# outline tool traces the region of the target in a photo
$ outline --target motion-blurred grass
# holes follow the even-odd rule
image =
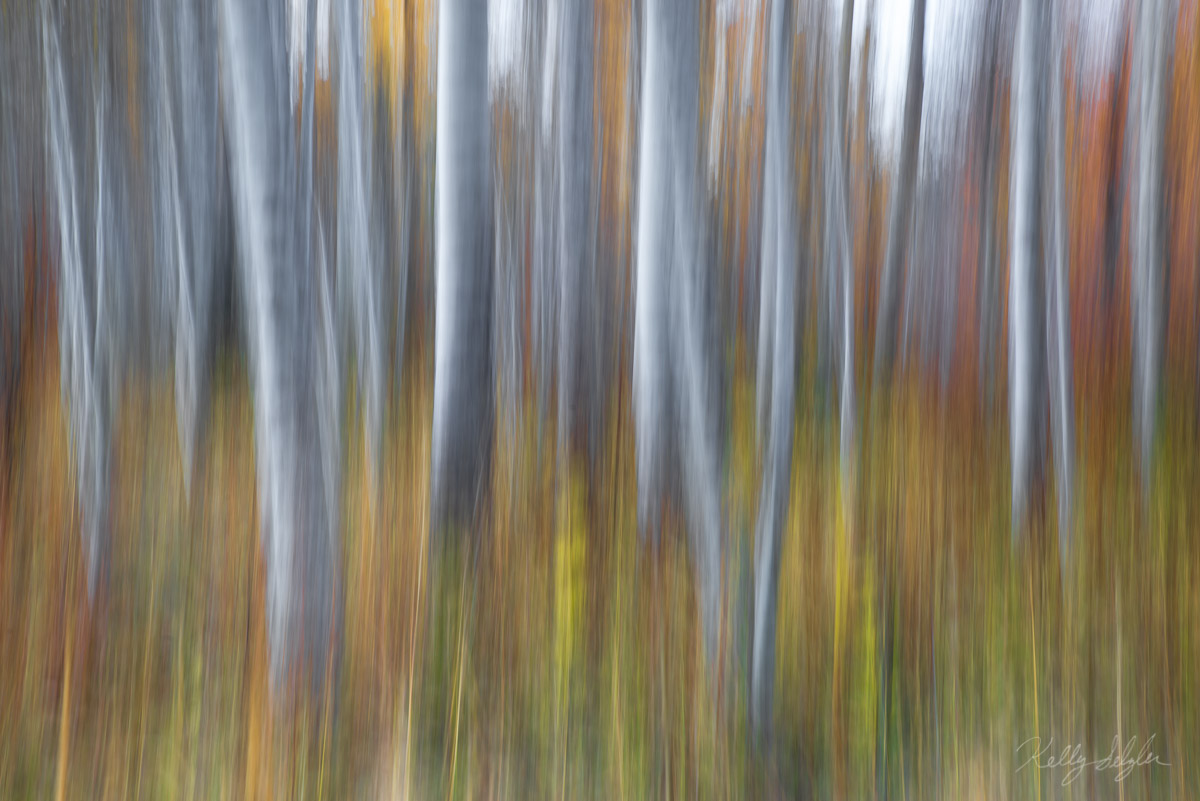
[[[344,631],[337,680],[321,698],[278,704],[269,697],[257,528],[251,406],[245,364],[228,353],[217,362],[207,440],[189,503],[181,478],[171,383],[132,383],[123,392],[114,435],[111,579],[88,604],[53,333],[34,345],[10,412],[0,504],[0,798],[742,797],[803,792],[834,799],[874,796],[882,634],[893,631],[892,702],[886,712],[889,787],[896,798],[1193,798],[1200,795],[1200,699],[1194,667],[1200,660],[1200,443],[1186,399],[1169,388],[1151,496],[1142,509],[1121,404],[1080,400],[1080,489],[1074,545],[1061,574],[1052,499],[1044,499],[1033,528],[1014,547],[1009,531],[1007,437],[1000,415],[984,419],[973,402],[930,398],[918,384],[902,384],[890,406],[868,415],[854,487],[840,485],[835,421],[801,402],[781,580],[774,749],[755,748],[744,722],[751,565],[757,486],[752,384],[740,367],[731,389],[726,472],[725,614],[720,665],[704,665],[680,511],[667,508],[662,539],[640,543],[636,529],[635,466],[627,387],[613,387],[609,430],[595,470],[575,460],[566,476],[555,477],[554,428],[527,409],[500,409],[490,503],[476,536],[460,536],[434,561],[429,552],[427,505],[432,382],[428,360],[417,356],[390,407],[380,488],[368,487],[360,421],[348,419],[342,538]],[[1103,756],[1115,735],[1154,740],[1164,766],[1135,769],[1121,785],[1090,771],[1064,789],[1061,771],[1020,768],[1017,745],[1035,734]]]

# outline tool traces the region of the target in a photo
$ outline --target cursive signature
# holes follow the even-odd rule
[[[1123,743],[1118,735],[1113,738],[1111,748],[1107,755],[1099,759],[1089,759],[1081,744],[1067,745],[1056,751],[1053,737],[1044,746],[1040,737],[1031,737],[1017,747],[1016,754],[1019,758],[1023,751],[1027,756],[1017,769],[1017,773],[1030,765],[1043,770],[1066,770],[1060,786],[1067,787],[1087,770],[1092,768],[1098,775],[1111,771],[1113,781],[1119,783],[1124,781],[1134,769],[1149,766],[1169,767],[1170,763],[1165,762],[1152,750],[1156,735],[1151,735],[1138,749],[1138,736],[1133,737]]]

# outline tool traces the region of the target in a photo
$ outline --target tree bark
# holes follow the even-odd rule
[[[996,172],[998,127],[995,122],[996,90],[999,63],[1000,9],[997,0],[989,0],[986,6],[981,45],[983,53],[980,69],[981,94],[983,105],[983,121],[979,139],[980,152],[979,165],[980,174],[979,235],[977,264],[978,274],[976,295],[978,312],[977,355],[978,389],[984,414],[990,416],[994,388],[995,316],[998,294],[996,275]]]
[[[218,276],[225,268],[218,264],[218,242],[223,238],[220,229],[220,206],[224,201],[224,162],[221,144],[217,86],[217,22],[215,9],[209,2],[180,2],[175,9],[175,39],[169,45],[177,60],[178,94],[176,100],[181,138],[179,173],[187,188],[184,220],[186,243],[178,267],[178,304],[175,323],[175,391],[178,435],[180,440],[186,486],[189,490],[208,407],[209,373],[211,366],[213,302]]]
[[[262,537],[267,566],[267,616],[273,690],[278,692],[293,660],[300,659],[316,690],[323,684],[338,625],[336,515],[326,491],[340,455],[322,447],[320,407],[316,376],[319,331],[314,319],[318,284],[313,274],[307,241],[300,241],[307,209],[303,175],[311,169],[311,152],[298,154],[291,121],[284,10],[251,0],[222,0],[222,91],[227,138],[231,161],[231,185],[238,240],[254,396],[256,451]]]
[[[603,400],[588,396],[598,388],[588,381],[590,341],[597,333],[592,318],[596,305],[593,257],[592,203],[593,117],[593,10],[591,0],[578,0],[561,5],[559,22],[558,119],[558,183],[559,219],[558,238],[559,294],[558,316],[558,447],[560,468],[565,467],[577,408],[584,404],[585,424],[590,428]]]
[[[672,466],[681,478],[704,643],[710,667],[716,668],[720,603],[721,537],[716,368],[709,335],[715,301],[710,264],[700,246],[704,204],[699,128],[699,15],[691,0],[652,0],[646,11],[644,88],[641,100],[641,131],[633,392],[637,460],[640,528],[647,532],[656,528],[659,496],[666,489],[665,472]]]
[[[760,334],[760,354],[764,345],[769,349],[772,377],[768,387],[758,391],[770,395],[765,410],[768,426],[765,442],[764,470],[755,540],[755,593],[752,649],[750,715],[756,734],[763,741],[770,740],[774,679],[778,584],[783,529],[787,515],[791,483],[795,395],[796,285],[798,262],[796,185],[791,146],[794,127],[791,101],[792,5],[790,0],[774,0],[771,6],[767,106],[765,209],[762,255],[764,275],[774,272],[772,291],[763,293],[764,306],[773,305],[770,326]]]
[[[1041,121],[1038,85],[1044,68],[1044,19],[1039,5],[1030,0],[1022,0],[1019,13],[1012,94],[1010,192],[1009,378],[1012,494],[1012,531],[1015,538],[1024,521],[1033,471],[1037,468],[1039,435],[1042,404],[1041,327],[1037,263],[1040,241],[1039,207],[1041,200],[1038,175],[1041,146]]]
[[[898,303],[908,250],[908,242],[912,220],[912,202],[919,155],[924,82],[923,53],[926,0],[914,0],[912,15],[905,106],[900,159],[895,195],[892,199],[887,244],[881,280],[876,327],[875,358],[875,383],[879,391],[889,384],[895,346]]]
[[[1137,101],[1131,104],[1137,133],[1134,177],[1132,292],[1133,390],[1134,429],[1143,491],[1148,497],[1153,464],[1155,435],[1161,376],[1165,298],[1166,226],[1164,179],[1165,134],[1172,26],[1169,0],[1150,0],[1141,5],[1138,26],[1134,86]]]
[[[469,524],[484,491],[491,459],[493,400],[491,329],[492,275],[492,230],[489,147],[490,137],[487,72],[487,9],[485,0],[446,0],[439,5],[437,91],[436,192],[436,300],[431,512],[434,536],[447,524]]]
[[[1065,28],[1062,7],[1054,9],[1056,35],[1051,43],[1053,64],[1049,89],[1048,116],[1050,126],[1045,173],[1050,181],[1047,216],[1049,239],[1046,250],[1047,343],[1053,449],[1056,474],[1060,559],[1066,560],[1071,539],[1074,495],[1075,424],[1068,271],[1069,247],[1065,171],[1066,167],[1063,83],[1064,69]]]
[[[335,4],[338,41],[338,170],[337,273],[344,314],[354,348],[359,403],[362,409],[369,479],[373,488],[378,488],[384,398],[386,322],[391,318],[383,309],[386,293],[382,284],[383,254],[376,252],[381,236],[372,224],[370,183],[375,174],[370,163],[370,147],[367,138],[372,128],[367,122],[362,10],[358,0],[340,0]]]

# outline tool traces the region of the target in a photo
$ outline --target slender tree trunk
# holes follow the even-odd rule
[[[844,154],[848,153],[849,140],[848,135],[848,96],[850,69],[853,35],[853,25],[855,6],[854,0],[844,0],[843,4],[840,34],[841,38],[839,50],[837,107],[842,122],[839,143]]]
[[[416,91],[415,60],[414,56],[416,16],[411,0],[404,0],[404,57],[399,89],[400,93],[398,104],[399,117],[398,134],[401,138],[397,168],[401,174],[400,223],[400,237],[396,278],[397,296],[395,324],[395,348],[393,369],[396,389],[400,389],[404,371],[404,363],[409,321],[409,300],[416,275],[417,244],[419,235],[419,172],[417,138],[419,132],[415,119],[416,104],[413,97]]]
[[[884,258],[875,328],[875,381],[877,390],[882,390],[889,384],[895,348],[896,320],[908,249],[908,238],[912,224],[912,199],[920,152],[920,119],[925,88],[925,0],[913,0],[912,15],[912,30],[908,44],[908,74],[905,96],[904,129],[900,143],[900,169],[888,225],[888,245]]]
[[[667,285],[674,253],[668,232],[671,196],[669,161],[670,121],[666,113],[669,94],[667,55],[664,51],[660,6],[668,0],[652,0],[645,10],[645,49],[640,111],[641,121],[638,186],[636,306],[634,326],[633,398],[636,450],[639,530],[657,535],[659,505],[664,488],[663,477],[667,435],[669,379],[666,348]]]
[[[26,33],[27,19],[14,19],[10,11],[4,18],[5,28],[0,34],[0,70],[9,77],[5,92],[0,93],[0,221],[0,425],[8,425],[20,359],[16,343],[20,335],[23,289],[22,243],[25,229],[22,208],[25,186],[21,160],[29,159],[33,154],[25,127],[14,120],[15,97],[22,97],[21,111],[30,117],[35,114],[36,95],[26,84],[26,76],[20,68],[22,62],[31,60],[24,50],[31,46],[28,37],[23,43],[17,36]]]
[[[826,178],[831,196],[827,207],[836,253],[834,264],[840,278],[841,308],[839,419],[842,486],[845,519],[848,523],[851,510],[849,506],[853,488],[856,441],[854,281],[854,258],[851,229],[853,213],[850,202],[848,96],[850,57],[852,40],[854,0],[844,0],[838,98],[832,125],[831,141],[837,145],[830,151],[831,173]]]
[[[894,355],[901,282],[906,283],[904,275],[912,224],[912,208],[920,150],[920,136],[924,83],[923,50],[926,0],[914,0],[909,49],[909,59],[899,169],[895,193],[890,200],[889,224],[877,306],[874,357],[874,393],[881,399],[889,386]],[[891,695],[894,615],[893,587],[891,579],[892,565],[885,543],[880,543],[878,592],[880,629],[879,694],[880,699],[876,748],[876,766],[877,798],[887,799],[888,756],[887,745]]]
[[[1066,164],[1063,83],[1063,59],[1065,27],[1062,23],[1063,9],[1059,7],[1054,10],[1057,34],[1051,44],[1053,62],[1048,97],[1049,145],[1044,173],[1050,180],[1047,217],[1049,238],[1046,249],[1047,344],[1054,460],[1056,472],[1060,559],[1066,560],[1071,539],[1074,491],[1075,423],[1070,321],[1068,269],[1068,229],[1065,175]]]
[[[1164,266],[1167,259],[1164,178],[1165,131],[1171,43],[1171,17],[1168,0],[1150,0],[1141,5],[1138,23],[1135,85],[1136,103],[1131,104],[1137,129],[1133,229],[1132,324],[1133,354],[1134,428],[1143,490],[1148,496],[1150,488],[1163,346]]]
[[[978,312],[977,353],[978,389],[983,410],[986,416],[990,417],[994,384],[995,323],[994,318],[998,289],[996,285],[996,167],[998,127],[995,122],[996,88],[998,80],[999,2],[988,0],[982,32],[984,53],[981,66],[983,109],[983,125],[979,136],[980,160],[979,247],[977,261],[978,276],[976,294]]]
[[[701,625],[710,669],[716,669],[720,605],[721,561],[720,474],[718,356],[711,347],[716,305],[712,261],[704,245],[703,224],[707,217],[699,124],[700,16],[696,4],[687,0],[673,0],[665,29],[671,69],[673,198],[677,293],[669,333],[675,339],[673,351],[680,382],[673,393],[680,429],[677,437],[690,534],[689,541],[697,578]]]
[[[486,474],[491,461],[493,402],[491,326],[492,278],[492,228],[490,178],[490,118],[488,106],[487,51],[488,27],[485,0],[446,0],[439,5],[437,89],[436,200],[436,306],[431,498],[433,535],[448,524],[469,524],[486,487]]]
[[[895,195],[890,201],[891,210],[886,250],[881,281],[876,327],[875,358],[875,380],[877,391],[885,388],[889,382],[895,346],[897,309],[912,222],[912,202],[920,149],[920,135],[924,82],[923,52],[926,0],[914,0],[912,15],[905,107],[899,169]]]
[[[577,409],[582,399],[588,403],[584,416],[588,426],[599,407],[598,399],[582,397],[595,387],[584,386],[590,366],[587,361],[592,339],[597,333],[591,322],[591,313],[598,299],[590,292],[596,287],[592,277],[593,233],[592,229],[593,91],[593,10],[591,0],[579,0],[561,5],[559,22],[558,119],[558,190],[559,214],[558,247],[559,286],[558,323],[558,448],[560,467],[565,467]]]
[[[273,690],[278,692],[293,660],[299,657],[316,690],[323,683],[337,625],[337,580],[336,509],[330,507],[326,489],[341,455],[323,450],[314,362],[320,333],[314,322],[316,288],[307,242],[301,239],[307,223],[312,151],[298,155],[290,110],[284,10],[249,0],[223,0],[221,5],[223,114],[231,160],[231,185],[237,227],[255,409],[256,453],[262,536],[267,566],[267,616]]]
[[[64,10],[54,11],[44,4],[42,22],[42,54],[45,72],[47,161],[59,235],[58,327],[62,385],[76,465],[77,491],[82,511],[81,538],[89,595],[94,596],[97,585],[105,580],[107,560],[111,408],[110,318],[106,316],[105,299],[108,294],[105,214],[104,135],[105,104],[104,83],[95,83],[91,62],[105,39],[89,27],[83,32],[81,20]]]
[[[1040,348],[1041,314],[1037,288],[1040,233],[1039,207],[1041,200],[1038,175],[1041,146],[1041,123],[1039,89],[1043,67],[1045,18],[1039,5],[1030,0],[1022,0],[1019,14],[1012,95],[1010,193],[1009,376],[1012,488],[1012,529],[1014,538],[1023,524],[1033,472],[1037,469],[1040,413],[1042,406]]]
[[[987,130],[984,135],[987,142],[983,159],[983,174],[980,222],[979,270],[980,275],[977,293],[979,312],[978,353],[979,389],[985,413],[990,416],[995,382],[995,340],[996,336],[995,309],[998,298],[998,291],[996,271],[996,147],[994,127],[994,83],[989,88],[988,110],[985,116]]]
[[[367,122],[362,10],[358,0],[340,0],[335,5],[338,40],[338,165],[337,276],[354,347],[359,401],[362,407],[369,477],[373,488],[377,488],[381,444],[385,373],[385,322],[390,318],[382,306],[386,295],[381,282],[383,267],[381,254],[376,253],[380,238],[372,227],[371,181],[374,177],[367,138],[371,127]]]
[[[764,146],[764,167],[762,171],[763,194],[762,232],[760,246],[760,275],[756,383],[756,419],[760,450],[766,447],[765,437],[769,431],[775,344],[775,312],[777,301],[778,249],[773,245],[778,239],[777,224],[779,197],[778,184],[780,179],[775,170],[777,159],[774,155],[774,137],[768,132]]]
[[[765,442],[764,470],[755,541],[755,584],[750,703],[751,722],[760,741],[770,741],[772,724],[778,584],[783,532],[790,497],[795,397],[796,279],[798,270],[797,209],[792,152],[793,118],[791,100],[792,6],[790,0],[773,0],[771,7],[767,97],[765,187],[764,208],[768,210],[762,244],[763,270],[775,272],[773,291],[763,293],[764,304],[773,304],[772,327],[759,336],[769,344],[773,377],[769,385],[769,403],[766,407],[768,426]]]
[[[370,231],[373,242],[375,302],[378,324],[378,350],[375,368],[378,372],[377,403],[374,432],[365,431],[365,435],[379,437],[367,450],[374,470],[382,470],[382,431],[390,386],[400,387],[400,375],[393,376],[394,384],[388,384],[389,370],[402,368],[399,352],[402,347],[407,272],[403,253],[407,238],[405,173],[401,168],[404,140],[403,127],[403,90],[389,97],[387,80],[381,70],[374,77],[372,108],[368,125],[371,139],[371,161],[373,168],[368,174],[370,205]]]
[[[699,128],[699,15],[691,0],[654,0],[646,10],[646,56],[642,102],[637,259],[637,304],[634,328],[634,411],[641,529],[651,532],[657,524],[657,509],[670,454],[682,485],[705,649],[710,667],[716,668],[720,604],[721,537],[716,365],[709,335],[715,301],[710,262],[701,247],[701,223],[705,219]]]
[[[1108,177],[1106,191],[1104,235],[1104,266],[1102,296],[1102,313],[1109,318],[1113,315],[1113,297],[1115,293],[1116,273],[1120,251],[1123,209],[1127,171],[1125,167],[1125,149],[1122,145],[1121,115],[1118,110],[1118,103],[1122,94],[1122,89],[1126,89],[1127,107],[1131,105],[1128,98],[1129,60],[1126,44],[1128,28],[1123,14],[1119,22],[1120,30],[1118,40],[1119,64],[1112,96],[1108,138]]]
[[[180,2],[175,11],[175,40],[169,44],[177,59],[179,120],[182,138],[180,175],[187,188],[186,255],[179,263],[175,342],[175,390],[177,421],[186,485],[189,489],[208,408],[208,387],[212,341],[212,305],[218,270],[225,269],[217,264],[220,206],[223,201],[224,160],[220,148],[220,116],[217,112],[217,22],[215,9],[209,2]]]

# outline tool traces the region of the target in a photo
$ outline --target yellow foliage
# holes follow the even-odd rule
[[[567,485],[561,492],[565,497],[559,499],[557,518],[557,533],[554,544],[554,640],[556,675],[560,700],[565,700],[570,677],[575,670],[585,622],[584,618],[587,577],[587,535],[585,486],[579,469],[570,469]]]

